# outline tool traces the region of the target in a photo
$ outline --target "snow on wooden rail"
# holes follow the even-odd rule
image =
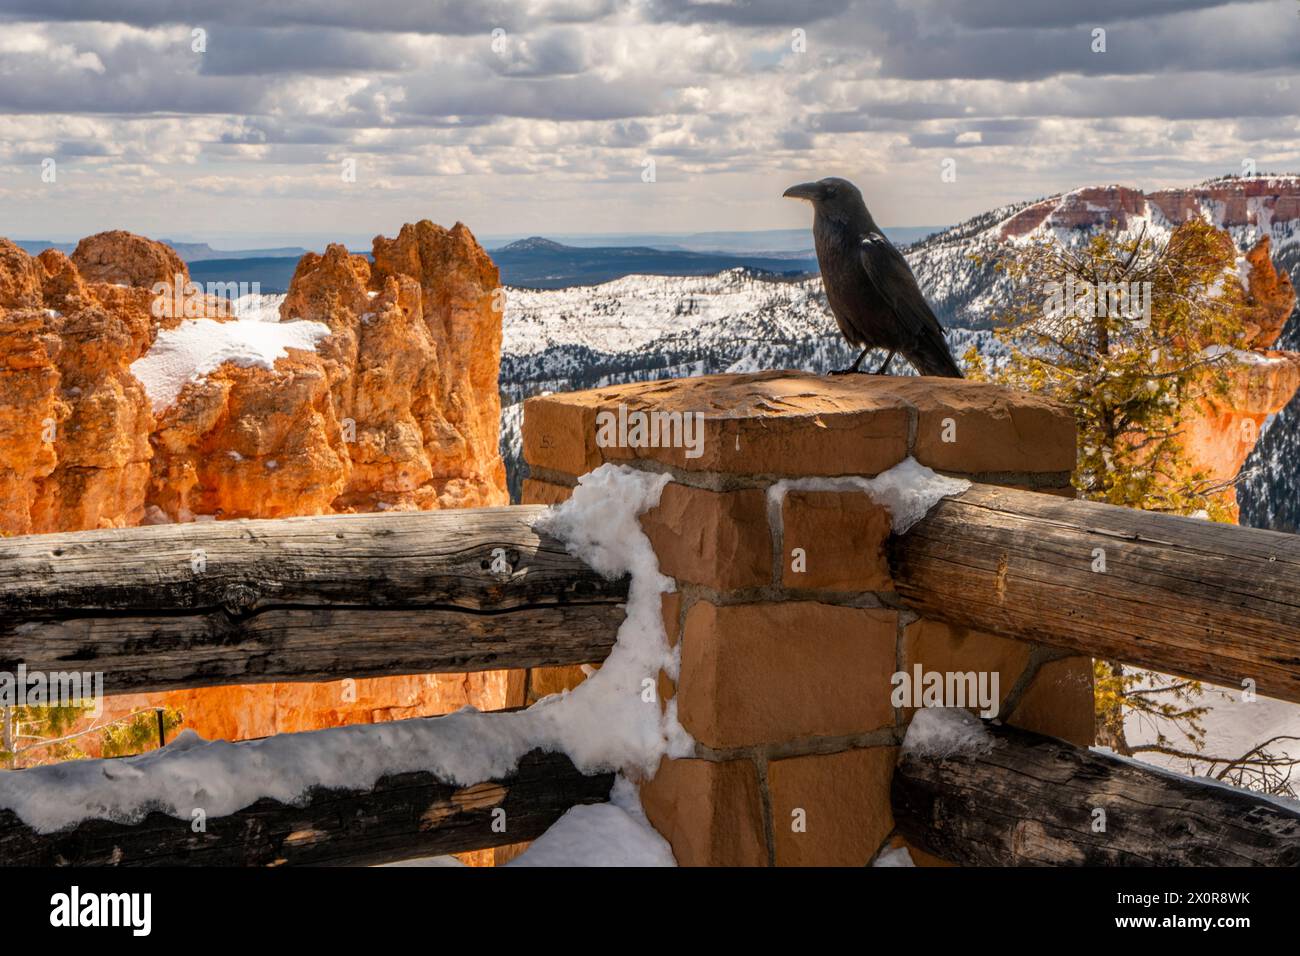
[[[88,817],[72,827],[44,834],[27,825],[12,810],[0,809],[0,866],[187,865],[261,866],[307,864],[372,864],[486,848],[536,839],[573,806],[606,802],[614,779],[613,773],[583,775],[564,754],[533,751],[521,758],[515,771],[501,778],[462,788],[425,771],[390,774],[366,789],[311,788],[302,800],[290,805],[265,796],[229,815],[198,818],[197,813],[179,817],[154,810],[131,824]]]
[[[106,693],[140,692],[236,683],[321,680],[600,662],[608,655],[624,616],[627,580],[610,581],[567,552],[563,543],[532,527],[543,506],[248,520],[127,528],[0,539],[0,670],[102,672]]]
[[[1270,696],[1300,702],[1300,537],[978,484],[961,495],[941,501],[913,529],[892,541],[890,558],[895,586],[906,604],[925,617],[1237,688],[1243,686]]]
[[[931,710],[914,720],[891,784],[893,816],[900,833],[918,847],[959,865],[1300,866],[1300,811],[1273,798],[1086,750],[1056,739],[1008,727],[982,725],[964,712]]]

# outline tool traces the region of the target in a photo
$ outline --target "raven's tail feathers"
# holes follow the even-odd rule
[[[953,357],[945,339],[941,332],[925,334],[914,349],[904,353],[907,358],[920,374],[927,376],[959,378],[964,378],[963,373]]]

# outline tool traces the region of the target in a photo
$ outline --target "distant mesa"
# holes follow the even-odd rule
[[[1131,223],[1157,219],[1175,225],[1192,217],[1208,216],[1221,228],[1256,227],[1267,231],[1272,221],[1300,220],[1300,176],[1287,175],[1248,178],[1230,177],[1212,180],[1193,187],[1164,189],[1147,192],[1119,185],[1087,187],[1029,204],[1001,224],[1000,232],[1005,239],[1023,236],[1042,226],[1061,229],[1087,229],[1114,225],[1121,230],[1131,230]]]
[[[516,253],[534,251],[563,251],[576,248],[539,236],[534,236],[515,241],[497,250],[499,252],[512,252]]]
[[[1269,240],[1274,261],[1300,279],[1300,176],[1287,174],[1249,177],[1221,177],[1194,186],[1144,191],[1120,185],[1089,186],[1045,198],[1012,204],[990,211],[928,237],[907,249],[906,254],[939,319],[947,327],[987,328],[997,303],[1006,300],[1005,277],[998,274],[993,261],[1005,244],[1054,237],[1066,243],[1082,242],[1097,232],[1112,230],[1162,241],[1188,217],[1202,218],[1228,233],[1243,257],[1264,238]]]

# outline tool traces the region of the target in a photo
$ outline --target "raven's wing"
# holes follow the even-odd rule
[[[963,377],[949,350],[942,327],[926,301],[905,258],[882,234],[870,233],[860,243],[860,262],[869,280],[889,307],[905,336],[915,343],[913,348],[903,350],[906,356],[922,374]]]
[[[918,335],[925,327],[942,334],[942,327],[926,302],[904,257],[882,234],[870,233],[860,243],[860,261],[869,279],[893,312],[897,320],[913,335]]]

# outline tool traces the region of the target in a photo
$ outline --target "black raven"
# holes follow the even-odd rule
[[[940,324],[926,302],[904,257],[887,239],[872,218],[859,191],[850,181],[833,177],[789,187],[783,196],[810,201],[814,208],[813,230],[816,251],[827,299],[840,330],[850,344],[864,349],[850,368],[830,374],[856,373],[868,352],[874,348],[888,349],[890,354],[876,374],[885,374],[895,355],[901,353],[923,375],[963,378],[947,346]]]

